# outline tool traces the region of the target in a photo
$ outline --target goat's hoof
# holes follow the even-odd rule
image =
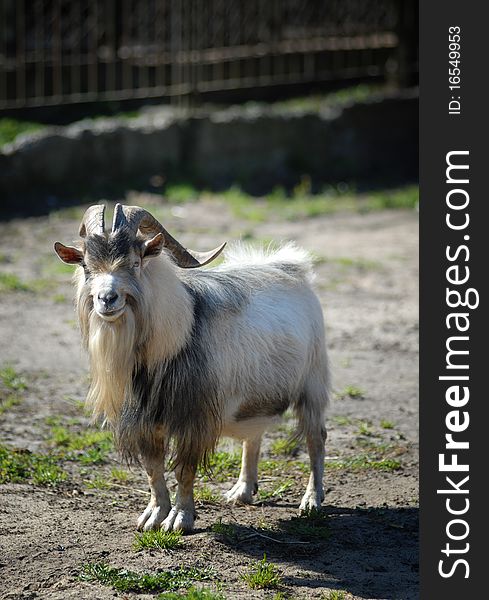
[[[253,482],[249,483],[248,482],[238,481],[231,490],[228,491],[225,495],[226,500],[228,503],[239,504],[252,504],[253,500],[252,496],[257,492],[258,487],[257,483]]]
[[[191,510],[174,507],[163,522],[161,527],[166,531],[175,531],[188,532],[192,531],[194,526],[195,514],[193,510]]]
[[[146,531],[150,530],[159,529],[161,525],[169,513],[170,511],[170,507],[158,506],[148,506],[138,519],[137,524],[137,529],[140,531]]]
[[[308,513],[312,511],[316,511],[320,510],[322,501],[324,500],[324,493],[320,492],[306,492],[301,502],[299,509],[299,513]]]

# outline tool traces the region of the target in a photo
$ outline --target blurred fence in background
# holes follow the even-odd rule
[[[390,77],[402,83],[416,75],[417,67],[417,4],[406,0],[27,0],[0,0],[0,109],[96,101],[159,97],[170,98],[174,102],[196,99],[207,93],[304,84],[311,82],[330,82]]]

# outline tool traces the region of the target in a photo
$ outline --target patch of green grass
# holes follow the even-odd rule
[[[293,456],[297,454],[299,450],[300,444],[298,439],[293,437],[283,438],[275,440],[271,445],[271,448],[274,453],[284,456]]]
[[[89,489],[94,489],[105,490],[110,489],[110,483],[108,479],[102,476],[97,474],[91,479],[85,481],[85,486]]]
[[[0,369],[0,414],[2,414],[14,406],[21,402],[23,393],[26,390],[27,386],[25,379],[10,365],[6,365]]]
[[[359,423],[358,434],[363,436],[370,437],[374,435],[373,431],[370,428],[368,423],[364,421],[363,421]]]
[[[61,453],[71,460],[76,460],[82,463],[89,464],[97,464],[106,461],[108,453],[113,449],[113,442],[112,433],[108,431],[87,430],[80,432],[72,432],[62,425],[56,424],[51,427],[51,437],[50,442],[55,446],[60,449]]]
[[[220,495],[216,493],[209,487],[205,485],[196,488],[194,492],[194,499],[199,502],[206,504],[218,504],[220,500]]]
[[[26,481],[32,482],[39,485],[50,486],[55,486],[66,480],[67,476],[65,472],[59,467],[55,458],[45,455],[33,453],[27,450],[12,449],[0,444],[0,484],[5,483],[16,483]]]
[[[279,101],[271,105],[277,110],[287,112],[317,111],[327,107],[351,103],[352,102],[362,102],[384,90],[380,85],[362,84],[349,87],[340,90],[318,95],[311,95],[299,98],[295,98]]]
[[[0,118],[0,147],[15,140],[17,136],[23,133],[31,133],[43,129],[45,126],[39,123],[18,120],[10,118]]]
[[[68,299],[67,298],[65,294],[58,293],[60,294],[55,294],[52,299],[53,299],[54,302],[60,304],[67,302]]]
[[[217,580],[216,572],[211,568],[186,567],[182,566],[173,570],[163,571],[155,573],[138,573],[124,569],[111,567],[105,563],[89,563],[83,565],[79,577],[83,581],[97,581],[120,592],[146,593],[168,591],[175,591],[181,588],[190,588],[195,581]]]
[[[290,535],[306,540],[324,540],[330,538],[330,531],[327,514],[319,510],[312,510],[298,517],[293,517],[288,520],[284,520],[280,522],[280,528]]]
[[[18,392],[19,391],[23,391],[28,387],[25,380],[12,366],[8,365],[0,369],[0,380],[3,386],[12,391]]]
[[[145,531],[141,533],[136,533],[133,545],[134,551],[139,551],[151,549],[155,549],[174,550],[182,547],[182,533],[179,531],[167,531],[157,530]]]
[[[178,184],[168,185],[165,190],[164,195],[167,200],[171,203],[180,204],[194,200],[199,197],[199,193],[192,185],[185,183]]]
[[[272,499],[277,499],[282,498],[285,493],[291,489],[293,485],[293,481],[286,481],[276,486],[271,490],[264,490],[260,489],[258,492],[258,499],[261,501]]]
[[[123,469],[118,468],[114,466],[111,470],[110,475],[111,479],[119,483],[126,483],[130,481],[131,481],[132,477],[130,473]]]
[[[230,207],[235,217],[258,223],[266,221],[269,210],[266,201],[262,198],[258,199],[251,196],[242,191],[237,185],[232,187],[220,194],[220,198]]]
[[[266,459],[259,461],[258,470],[260,474],[267,475],[273,475],[282,470],[283,470],[288,463],[283,460]]]
[[[221,594],[208,589],[202,588],[198,589],[192,586],[191,588],[182,593],[176,593],[172,592],[163,594],[157,596],[157,600],[225,600],[225,597]]]
[[[0,292],[33,292],[33,285],[23,282],[17,275],[9,273],[0,273]]]
[[[338,461],[327,462],[325,467],[332,469],[348,470],[355,471],[368,470],[391,471],[397,470],[401,468],[401,463],[397,460],[389,458],[372,458],[367,455],[360,455],[351,457]]]
[[[250,568],[247,573],[241,575],[241,577],[248,585],[252,589],[276,589],[282,584],[282,576],[281,572],[277,566],[271,563],[266,560],[266,555],[264,554],[263,559],[260,561],[253,564]]]
[[[393,422],[386,420],[381,420],[380,423],[380,427],[384,429],[394,429],[395,425]]]
[[[17,405],[21,403],[21,399],[18,395],[9,394],[6,398],[0,397],[0,415],[4,413],[8,410]]]
[[[209,459],[208,472],[201,469],[200,470],[201,475],[203,475],[205,479],[211,478],[219,482],[225,482],[231,478],[235,478],[239,475],[239,471],[241,460],[239,454],[235,453],[229,453],[225,451],[219,451],[212,454]]]
[[[338,590],[331,590],[333,591],[325,592],[321,597],[322,600],[346,600],[346,596],[344,591]]]
[[[237,541],[239,537],[238,535],[238,531],[235,525],[230,523],[223,523],[221,517],[219,520],[211,525],[211,532],[215,534],[224,538],[229,541]]]
[[[353,399],[362,398],[365,396],[365,392],[361,388],[352,385],[348,385],[339,392],[337,393],[337,397],[341,399],[349,397]]]
[[[276,592],[272,598],[272,600],[288,600],[292,598],[289,594],[279,591],[281,592]]]
[[[419,200],[419,187],[414,185],[399,189],[382,191],[369,194],[366,198],[366,206],[368,210],[399,209],[407,208],[412,209],[416,206]]]

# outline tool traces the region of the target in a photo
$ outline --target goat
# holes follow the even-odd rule
[[[88,207],[79,229],[81,244],[77,247],[55,243],[54,249],[63,262],[75,265],[76,306],[83,344],[90,357],[91,385],[86,399],[96,418],[101,417],[113,429],[118,448],[127,459],[141,462],[146,469],[152,497],[137,523],[139,529],[192,530],[195,517],[193,486],[198,465],[205,465],[220,436],[230,436],[244,441],[240,477],[225,497],[232,503],[250,503],[258,488],[257,468],[262,435],[291,406],[298,417],[298,434],[306,438],[311,466],[309,482],[299,508],[303,511],[319,508],[324,498],[323,483],[326,408],[330,394],[329,377],[322,309],[311,286],[312,276],[311,261],[307,253],[290,243],[268,253],[238,246],[226,253],[225,262],[216,268],[190,272],[217,258],[225,244],[206,254],[188,250],[175,240],[151,214],[139,207],[116,205],[111,233],[104,231],[104,204]],[[170,450],[178,486],[175,502],[171,505],[165,479],[165,462]]]

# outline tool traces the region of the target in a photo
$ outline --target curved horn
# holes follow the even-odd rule
[[[113,227],[113,232],[122,227],[127,227],[136,235],[139,230],[144,236],[153,236],[158,233],[162,233],[164,238],[164,246],[168,249],[175,259],[179,267],[184,268],[195,268],[203,266],[215,259],[222,251],[225,247],[226,243],[208,252],[199,252],[184,248],[149,212],[137,206],[124,206],[118,203],[115,209]]]
[[[93,234],[104,235],[104,217],[105,205],[95,205],[88,208],[85,213],[79,228],[79,233],[80,237],[86,237]]]

